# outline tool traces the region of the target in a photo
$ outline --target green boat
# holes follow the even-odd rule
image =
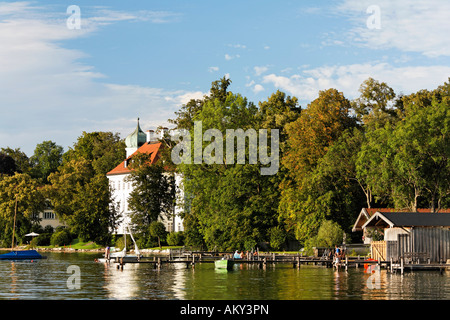
[[[233,265],[233,262],[230,260],[226,259],[222,259],[220,260],[216,260],[215,263],[215,268],[220,269],[224,269],[231,270]]]

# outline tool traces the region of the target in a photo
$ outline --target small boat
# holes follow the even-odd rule
[[[11,252],[3,254],[0,255],[0,260],[32,260],[43,259],[47,258],[41,255],[35,250],[14,250],[14,246],[15,242],[14,241],[15,236],[16,218],[17,212],[18,198],[16,194],[15,202],[15,206],[14,221],[13,227],[12,242],[11,240],[12,245]],[[27,234],[27,236],[30,235],[34,235],[34,233],[32,234]]]
[[[220,260],[216,260],[215,263],[215,268],[220,269],[225,269],[229,270],[232,269],[233,265],[233,261],[232,261],[228,259],[222,259]]]
[[[45,259],[46,257],[41,255],[35,250],[16,250],[8,253],[2,254],[0,256],[0,260],[30,260]]]

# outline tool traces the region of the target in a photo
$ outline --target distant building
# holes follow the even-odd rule
[[[120,234],[124,234],[124,226],[130,222],[131,211],[128,204],[128,199],[133,188],[132,184],[127,179],[131,173],[129,165],[134,155],[138,153],[146,153],[150,155],[151,161],[150,165],[158,161],[162,145],[159,141],[153,130],[149,130],[145,133],[141,130],[138,119],[137,127],[134,132],[125,138],[126,150],[126,159],[111,171],[107,173],[107,177],[112,188],[114,201],[119,205],[119,211],[122,215],[122,222],[117,228],[115,233]],[[164,224],[167,232],[173,232],[184,231],[183,222],[179,215],[178,208],[174,205],[174,212],[166,213],[170,217],[160,219]],[[181,182],[181,176],[175,175],[175,184],[179,186]],[[168,128],[164,128],[161,133],[161,137],[168,132]]]
[[[59,219],[55,213],[52,208],[47,208],[43,211],[38,213],[36,218],[40,218],[39,223],[44,229],[46,226],[50,226],[54,228],[61,226],[66,226],[63,222],[59,220]]]

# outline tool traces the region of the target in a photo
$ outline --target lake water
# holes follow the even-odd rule
[[[290,263],[269,265],[264,269],[249,265],[235,265],[233,270],[229,271],[216,270],[213,263],[196,264],[195,269],[186,268],[185,264],[163,265],[159,271],[150,264],[126,264],[123,270],[117,269],[115,264],[108,265],[94,262],[95,258],[100,257],[102,253],[43,253],[49,258],[34,262],[0,261],[0,300],[79,300],[83,299],[94,300],[262,300],[392,300],[421,299],[446,300],[450,299],[450,272],[426,271],[409,272],[392,274],[383,269],[376,274],[365,273],[363,268],[336,271],[335,269],[318,266],[302,265],[300,269],[294,268]]]

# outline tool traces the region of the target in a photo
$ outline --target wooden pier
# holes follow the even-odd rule
[[[116,263],[118,269],[123,269],[125,264],[150,264],[157,269],[161,269],[163,265],[178,264],[185,264],[187,268],[195,268],[195,265],[201,263],[213,263],[217,260],[227,257],[235,264],[247,264],[256,265],[260,268],[264,269],[267,265],[284,264],[290,264],[295,268],[299,269],[303,265],[315,265],[324,266],[328,268],[336,268],[336,270],[347,270],[350,268],[358,268],[363,267],[366,269],[370,266],[377,266],[385,269],[393,273],[399,272],[402,274],[406,271],[431,270],[436,270],[442,273],[447,270],[450,270],[450,261],[438,263],[411,261],[402,257],[399,261],[387,261],[367,259],[360,257],[346,257],[336,262],[329,258],[309,257],[298,254],[277,254],[273,253],[257,255],[248,255],[241,259],[231,259],[232,253],[204,252],[179,252],[179,254],[171,254],[164,256],[144,256],[137,260],[129,261],[124,261],[119,258],[110,260],[109,263]]]

